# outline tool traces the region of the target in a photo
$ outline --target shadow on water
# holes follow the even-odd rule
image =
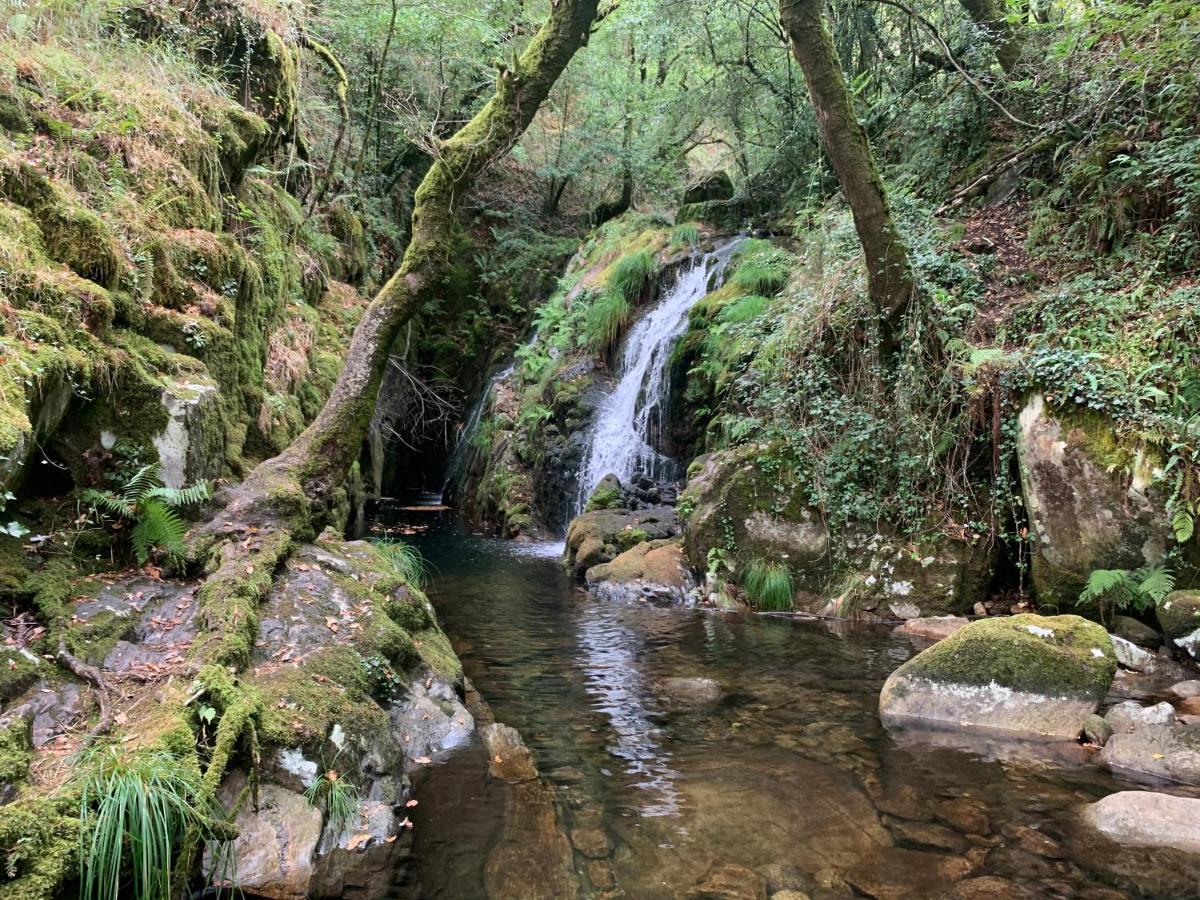
[[[1198,883],[1173,854],[1119,854],[1081,835],[1073,823],[1079,805],[1128,786],[1090,764],[1082,747],[996,752],[996,746],[891,736],[877,721],[877,694],[886,676],[920,647],[886,628],[598,602],[581,593],[557,563],[561,545],[519,544],[463,534],[446,525],[412,538],[438,570],[429,593],[473,683],[500,720],[519,729],[556,794],[560,827],[572,837],[581,896],[682,897],[707,878],[731,880],[751,896],[796,889],[814,897],[1074,897],[1109,900],[1121,897],[1196,897]],[[484,865],[502,830],[504,801],[498,785],[488,782],[486,753],[477,745],[455,754],[418,780],[413,852],[419,897],[485,898]]]

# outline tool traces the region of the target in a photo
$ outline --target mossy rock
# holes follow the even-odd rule
[[[678,540],[663,540],[647,541],[643,539],[627,549],[610,562],[597,565],[588,569],[585,576],[589,591],[601,599],[627,601],[653,600],[659,602],[681,604],[687,602],[696,583]]]
[[[37,658],[10,647],[0,647],[0,703],[5,703],[17,697],[38,680],[41,667]]]
[[[0,196],[31,211],[41,230],[46,250],[51,257],[65,264],[81,276],[109,289],[115,288],[128,268],[122,249],[111,231],[97,215],[85,207],[81,200],[70,196],[68,189],[39,172],[30,163],[8,163],[0,166]]]
[[[1158,620],[1170,644],[1186,649],[1194,657],[1200,657],[1200,590],[1180,590],[1173,592],[1163,599],[1157,610]]]
[[[604,476],[589,497],[585,509],[586,513],[598,510],[608,510],[620,508],[623,501],[621,484],[617,476],[610,473]]]
[[[1134,569],[1161,562],[1174,540],[1166,512],[1166,498],[1154,482],[1155,450],[1118,437],[1114,424],[1095,412],[1079,410],[1052,411],[1041,394],[1033,395],[1020,415],[1017,445],[1023,495],[1031,526],[1031,572],[1033,589],[1041,607],[1072,608],[1094,569]]]
[[[0,862],[8,880],[0,886],[0,900],[55,900],[59,897],[61,885],[77,873],[80,823],[75,815],[78,799],[65,796],[57,799],[33,798],[21,799],[0,808]]]
[[[880,712],[886,724],[965,728],[996,732],[1023,738],[1073,740],[1106,695],[1118,665],[1108,633],[1101,626],[1077,616],[1044,617],[1032,614],[981,620],[963,628],[906,662],[889,677],[881,693]]]

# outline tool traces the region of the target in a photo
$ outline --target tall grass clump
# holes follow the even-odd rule
[[[695,248],[700,242],[700,230],[697,224],[693,222],[677,224],[671,232],[670,241],[670,248],[677,249],[686,247]]]
[[[221,839],[214,831],[225,815],[214,802],[204,800],[199,772],[165,751],[125,752],[114,746],[97,746],[84,751],[79,758],[74,782],[80,793],[80,873],[81,897],[85,900],[114,900],[118,897],[154,900],[170,897],[173,862],[187,834],[192,833],[203,841]]]
[[[615,263],[607,280],[607,286],[630,302],[636,302],[650,289],[658,275],[658,264],[654,253],[649,248],[626,255]]]
[[[748,564],[743,579],[743,587],[752,606],[756,609],[764,611],[790,611],[793,607],[793,588],[791,574],[785,565],[755,559]]]
[[[615,345],[632,312],[632,307],[626,295],[610,288],[594,297],[586,312],[583,325],[583,343],[594,352],[603,351]]]
[[[732,277],[732,281],[735,286],[746,293],[767,296],[774,296],[780,293],[788,281],[788,271],[785,264],[770,257],[756,255],[744,259],[739,263]]]
[[[323,808],[329,823],[334,831],[341,832],[352,819],[357,811],[359,803],[359,791],[355,785],[341,777],[337,771],[331,768],[321,773],[305,791],[304,796],[309,805]]]
[[[406,584],[422,590],[428,580],[429,566],[418,549],[410,544],[391,539],[378,538],[371,541],[380,553],[392,573]]]
[[[755,320],[765,313],[770,303],[768,298],[758,294],[751,294],[740,298],[721,309],[717,317],[720,322],[733,325],[742,324]]]

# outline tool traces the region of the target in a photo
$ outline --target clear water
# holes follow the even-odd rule
[[[425,772],[417,784],[411,898],[556,897],[536,870],[540,854],[558,858],[570,832],[599,859],[566,850],[575,884],[567,896],[619,896],[645,899],[684,897],[715,865],[736,864],[764,879],[769,891],[803,890],[813,897],[1089,897],[1200,897],[1200,872],[1188,870],[1177,855],[1121,851],[1080,835],[1073,825],[1078,805],[1127,786],[1091,764],[1083,748],[1034,748],[1002,760],[988,747],[895,738],[879,725],[875,704],[884,677],[920,647],[886,628],[598,602],[579,591],[557,564],[561,545],[522,545],[437,529],[416,540],[439,571],[430,594],[471,680],[501,721],[519,729],[538,760],[558,840],[528,811],[523,790],[489,779],[483,749],[466,748]],[[674,702],[663,678],[712,678],[722,690],[716,703],[693,705]],[[496,848],[524,841],[527,858],[499,886],[484,873],[505,868]]]
[[[673,346],[686,329],[689,309],[719,283],[726,265],[743,239],[735,238],[724,241],[711,252],[700,255],[680,272],[675,282],[649,312],[635,323],[624,340],[616,386],[598,410],[580,473],[576,512],[582,508],[600,480],[612,472],[625,484],[638,474],[659,480],[678,478],[677,463],[660,452],[662,427],[668,414],[669,390],[666,371]]]

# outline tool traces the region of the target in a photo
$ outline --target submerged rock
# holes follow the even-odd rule
[[[897,632],[936,641],[945,639],[971,623],[966,617],[952,616],[940,616],[938,617],[922,617],[909,619],[896,628]]]
[[[1095,803],[1089,804],[1082,813],[1083,822],[1110,839],[1126,846],[1170,848],[1194,854],[1200,853],[1200,799],[1178,797],[1150,791],[1124,791],[1110,795]]]
[[[689,900],[766,900],[767,896],[765,880],[753,870],[734,864],[715,864],[709,871],[701,882],[684,895]]]
[[[656,686],[668,702],[685,706],[703,706],[718,702],[723,694],[719,684],[711,678],[697,677],[668,677],[657,682]]]
[[[1200,784],[1200,725],[1170,725],[1157,724],[1142,726],[1131,732],[1114,734],[1106,744],[1100,755],[1101,760],[1111,769],[1116,772],[1190,784]]]
[[[517,730],[501,723],[495,723],[481,728],[479,732],[487,749],[489,760],[489,775],[512,784],[536,780],[539,774],[531,753]]]
[[[681,604],[686,603],[697,586],[679,543],[672,541],[654,541],[639,544],[619,555],[611,562],[594,566],[586,571],[585,578],[588,589],[599,599],[623,601],[649,600]]]
[[[967,728],[1036,740],[1074,740],[1104,697],[1116,669],[1116,659],[1107,633],[1100,626],[1076,616],[1042,617],[1034,614],[976,621],[908,661],[888,677],[881,694],[880,713],[886,725],[922,725],[940,728]]]

